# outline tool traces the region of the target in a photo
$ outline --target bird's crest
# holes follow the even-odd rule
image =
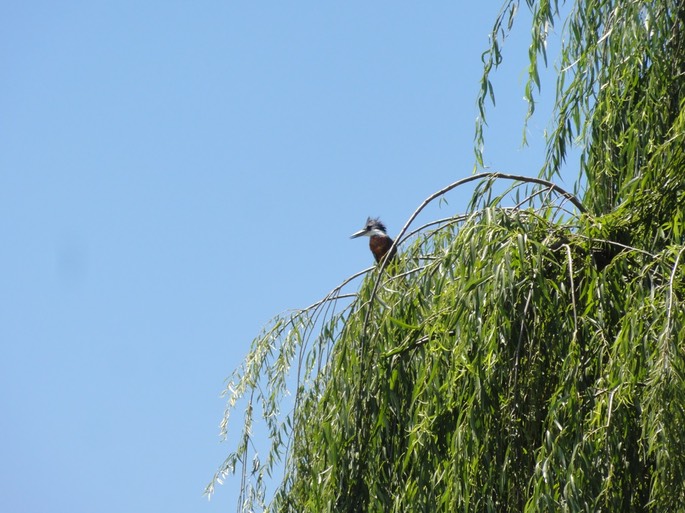
[[[374,218],[368,217],[367,220],[366,225],[366,229],[368,230],[377,229],[385,233],[387,233],[386,227],[385,226],[383,222],[381,222],[380,218]]]

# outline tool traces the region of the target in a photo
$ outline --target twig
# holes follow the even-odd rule
[[[565,249],[566,247],[569,267],[569,274],[571,289],[571,294],[573,310],[574,322],[573,342],[577,341],[578,323],[577,312],[576,307],[575,288],[573,276],[573,265],[572,258],[571,249],[569,244],[564,244]]]

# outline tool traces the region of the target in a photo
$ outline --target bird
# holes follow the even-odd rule
[[[377,263],[381,262],[393,245],[393,240],[387,234],[385,225],[381,222],[379,218],[374,218],[368,217],[364,228],[350,236],[350,238],[356,238],[362,236],[369,236],[369,247]],[[387,260],[392,260],[396,254],[396,248],[392,248],[392,251]]]

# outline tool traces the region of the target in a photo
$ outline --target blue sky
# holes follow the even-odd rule
[[[5,2],[0,9],[0,233],[0,469],[0,510],[16,513],[235,511],[237,478],[218,488],[210,503],[201,493],[232,444],[219,442],[218,426],[225,405],[218,395],[263,325],[278,312],[311,304],[348,276],[373,262],[364,241],[347,239],[371,215],[380,216],[394,234],[427,195],[473,171],[472,145],[481,62],[499,2],[249,2],[125,1]],[[496,170],[535,176],[542,161],[539,142],[549,117],[537,116],[530,124],[531,149],[521,150],[527,26],[505,46],[506,64],[496,78],[498,104],[490,119],[485,161]],[[470,190],[450,195],[449,204],[426,212],[426,219],[464,211]]]

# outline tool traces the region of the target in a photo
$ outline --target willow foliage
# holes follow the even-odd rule
[[[538,59],[545,65],[548,37],[557,30],[561,39],[553,125],[548,135],[546,160],[538,179],[487,172],[458,181],[429,198],[408,221],[399,237],[399,261],[366,271],[358,291],[346,292],[356,275],[314,306],[279,318],[254,343],[250,353],[229,384],[227,416],[238,404],[246,404],[242,436],[208,488],[240,468],[244,483],[239,508],[288,512],[525,511],[685,511],[685,255],[683,217],[685,209],[685,6],[679,1],[578,0],[561,20],[557,1],[526,1],[533,15],[529,76],[525,92],[533,112],[540,79]],[[502,42],[512,28],[521,2],[508,1],[494,25],[479,101],[481,120],[476,129],[477,159],[481,157],[488,98],[495,95],[490,76],[502,59]],[[409,231],[422,207],[468,182],[478,183],[468,211]],[[580,146],[579,179],[574,196],[553,184],[573,145]],[[253,421],[259,417],[267,428],[272,443],[263,462],[252,442]],[[492,184],[500,180],[511,184],[505,194],[494,196]],[[275,491],[266,484],[278,479]]]

